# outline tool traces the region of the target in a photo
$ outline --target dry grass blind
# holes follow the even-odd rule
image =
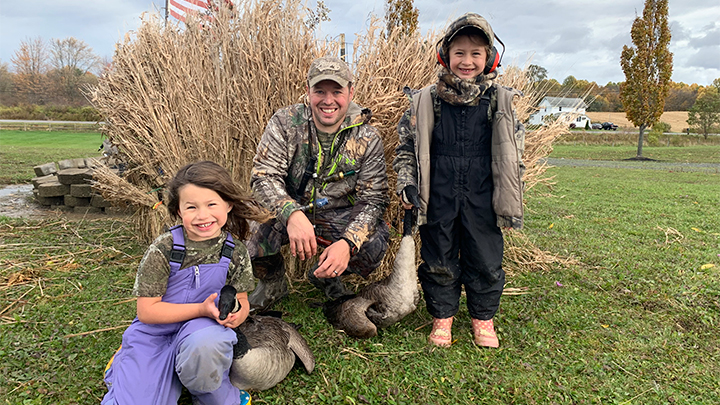
[[[164,23],[155,16],[147,17],[136,32],[117,45],[112,67],[88,94],[107,122],[107,136],[122,152],[130,165],[122,177],[107,169],[96,172],[96,187],[115,204],[135,206],[138,235],[145,241],[153,240],[171,222],[163,205],[153,208],[160,199],[161,188],[174,172],[186,163],[199,160],[213,160],[227,168],[239,184],[248,189],[252,158],[267,121],[278,108],[305,100],[306,73],[312,60],[317,56],[337,54],[337,48],[325,41],[316,41],[303,20],[308,11],[299,0],[252,0],[238,3],[233,11],[219,9],[211,20],[191,19],[181,26]],[[384,35],[381,21],[374,18],[366,32],[357,35],[353,65],[356,103],[373,111],[372,124],[380,130],[384,141],[391,190],[395,189],[395,174],[391,166],[397,144],[396,124],[410,102],[401,90],[405,86],[418,89],[436,81],[435,49],[436,34],[404,36],[399,31]],[[550,181],[544,175],[546,167],[537,161],[552,150],[552,141],[567,129],[551,126],[527,134],[525,158],[527,169],[525,180],[528,188]],[[503,84],[522,90],[529,88],[525,69],[509,66],[498,80]],[[509,247],[517,258],[545,254],[534,249],[523,237],[507,238],[510,246],[521,240],[523,246]],[[531,94],[517,101],[518,115],[523,120],[531,114],[533,102],[541,95]],[[392,201],[385,218],[393,226],[402,221],[397,197],[392,193]],[[400,238],[395,236],[378,277],[389,272]],[[523,263],[547,263],[557,259],[549,256],[543,260],[523,259]],[[523,264],[507,262],[510,267]]]

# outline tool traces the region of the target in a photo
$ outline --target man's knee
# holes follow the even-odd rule
[[[191,391],[198,392],[211,392],[217,390],[222,384],[224,372],[229,369],[232,362],[233,349],[236,339],[232,330],[219,325],[215,327],[208,327],[190,334],[181,344],[178,350],[176,362],[176,372],[182,384]]]
[[[349,266],[351,272],[359,274],[366,277],[381,265],[385,254],[389,245],[389,231],[386,224],[383,222],[377,228],[375,233],[362,245],[357,255],[351,259]]]

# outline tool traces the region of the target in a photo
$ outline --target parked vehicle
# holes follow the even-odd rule
[[[603,125],[600,123],[594,123],[591,125],[591,129],[596,130],[598,130],[603,129]]]
[[[617,130],[618,126],[617,125],[612,123],[613,122],[605,122],[603,123],[602,124],[602,129],[605,130]]]

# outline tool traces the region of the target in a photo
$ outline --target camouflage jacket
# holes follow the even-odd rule
[[[521,92],[510,88],[493,84],[496,91],[492,92],[490,107],[492,112],[492,167],[494,188],[492,201],[493,207],[497,215],[497,224],[501,227],[521,228],[523,221],[523,185],[522,178],[525,168],[522,159],[524,148],[525,128],[517,119],[512,103],[514,96],[522,96]],[[418,91],[413,91],[406,87],[405,92],[411,99],[411,106],[403,115],[398,124],[399,144],[393,164],[394,170],[398,173],[397,188],[398,195],[408,185],[417,186],[421,205],[419,210],[418,225],[426,223],[427,204],[430,192],[430,148],[436,117],[440,116],[440,100],[437,96],[435,84]]]
[[[317,140],[316,128],[311,120],[309,107],[301,103],[278,110],[270,120],[258,145],[251,177],[251,185],[255,198],[266,208],[273,212],[285,226],[290,215],[314,199],[327,198],[329,204],[319,209],[324,210],[352,208],[351,218],[344,229],[343,236],[352,240],[358,249],[375,230],[389,202],[387,178],[383,143],[378,131],[367,123],[370,116],[369,110],[362,110],[354,103],[350,103],[347,115],[333,141],[330,150],[323,151]],[[315,171],[317,178],[309,180],[304,190],[297,191],[312,155],[317,156]],[[311,130],[313,145],[309,142]],[[345,176],[338,179],[340,172]]]

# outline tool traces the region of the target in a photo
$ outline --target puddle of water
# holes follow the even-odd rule
[[[33,184],[24,184],[22,185],[16,185],[6,186],[0,189],[0,197],[9,196],[19,193],[26,194],[31,192],[33,188]]]

